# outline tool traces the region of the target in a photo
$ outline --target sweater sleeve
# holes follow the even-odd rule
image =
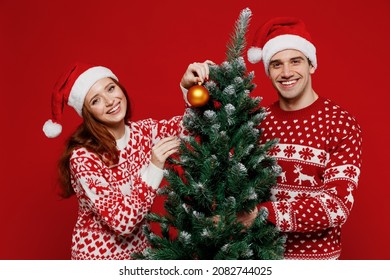
[[[134,177],[133,182],[129,182],[132,186],[132,190],[129,195],[123,194],[119,188],[118,180],[111,175],[106,165],[94,154],[89,152],[85,149],[81,148],[74,151],[70,160],[70,170],[72,177],[72,183],[74,187],[81,204],[89,208],[93,213],[99,217],[114,231],[120,235],[129,235],[138,225],[143,220],[150,209],[156,194],[155,190],[142,181],[138,175]]]
[[[149,130],[153,146],[155,144],[163,138],[171,136],[179,136],[183,134],[184,132],[184,128],[182,122],[183,116],[176,116],[168,120],[158,120],[150,119],[144,120],[142,124],[145,127],[143,128]]]
[[[163,169],[161,169],[156,166],[151,162],[150,162],[148,166],[142,170],[141,171],[141,176],[142,180],[154,189],[157,189],[159,186],[163,178]]]
[[[358,179],[360,175],[362,144],[361,129],[354,119],[350,118],[350,125],[342,129],[338,129],[339,133],[330,137],[328,154],[328,158],[323,173],[318,175],[322,180],[323,187],[321,192],[312,197],[302,197],[298,199],[275,201],[277,202],[266,202],[259,205],[258,208],[264,207],[268,209],[269,215],[268,220],[276,225],[282,232],[309,232],[339,226],[345,223],[353,206],[354,200],[354,195],[358,185]]]

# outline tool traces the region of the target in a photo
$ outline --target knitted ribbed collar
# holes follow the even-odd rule
[[[317,100],[316,100],[310,105],[306,107],[299,110],[291,111],[285,111],[280,108],[279,101],[274,102],[271,106],[270,104],[269,110],[272,111],[276,118],[279,118],[287,120],[294,119],[307,118],[317,114],[319,110],[321,110],[326,104],[324,103],[329,103],[329,100],[320,96],[319,96]]]

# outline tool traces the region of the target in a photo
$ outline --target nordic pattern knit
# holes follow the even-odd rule
[[[146,238],[142,231],[142,226],[147,222],[144,218],[149,211],[157,192],[142,180],[140,175],[141,169],[149,165],[151,156],[151,147],[164,137],[179,134],[182,130],[181,121],[183,117],[176,117],[166,121],[156,121],[149,119],[131,123],[129,128],[130,134],[126,146],[120,150],[120,158],[119,163],[113,166],[108,166],[103,163],[96,154],[90,152],[84,148],[79,148],[74,150],[70,160],[70,165],[72,184],[79,202],[78,218],[74,230],[72,240],[72,259],[131,259],[131,254],[142,251],[149,246]]]
[[[329,100],[319,97],[311,106],[297,111],[281,111],[278,101],[268,108],[268,115],[261,125],[264,130],[261,142],[272,139],[278,138],[280,142],[268,153],[276,158],[282,169],[282,173],[278,178],[277,185],[271,189],[271,201],[258,205],[269,210],[269,221],[273,223],[283,232],[287,235],[285,259],[338,259],[341,252],[341,226],[346,222],[354,202],[354,193],[357,188],[361,165],[361,151],[362,141],[361,130],[356,120],[347,112]]]

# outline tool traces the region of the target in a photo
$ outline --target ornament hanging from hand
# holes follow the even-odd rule
[[[202,86],[200,82],[198,84],[191,87],[188,91],[187,95],[187,99],[190,104],[195,107],[200,107],[206,105],[209,100],[209,93],[207,89],[203,86]]]

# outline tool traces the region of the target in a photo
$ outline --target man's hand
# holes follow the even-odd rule
[[[200,82],[200,83],[204,83],[205,81],[209,79],[209,64],[214,65],[215,63],[209,60],[206,60],[206,61],[202,63],[198,63],[196,62],[189,65],[181,80],[181,86],[186,89],[188,89],[192,86]]]
[[[258,214],[258,210],[256,206],[252,211],[248,213],[246,212],[242,212],[237,214],[237,221],[241,223],[247,228],[248,228],[252,225]]]

